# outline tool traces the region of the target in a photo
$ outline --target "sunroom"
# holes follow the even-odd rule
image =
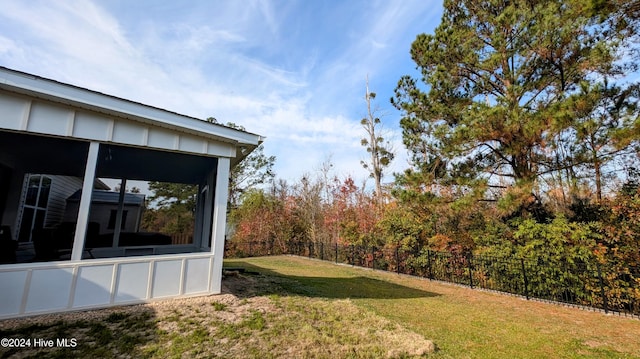
[[[32,75],[0,67],[0,304],[0,319],[28,315],[142,302],[164,298],[213,294],[220,292],[229,178],[230,168],[261,143],[262,137],[254,134]],[[127,184],[133,181],[152,181],[196,187],[192,232],[186,239],[140,228],[142,213],[149,204],[144,193],[127,193]]]

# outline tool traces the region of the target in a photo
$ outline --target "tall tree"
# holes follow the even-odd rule
[[[275,176],[273,169],[276,160],[276,156],[268,156],[264,154],[264,146],[261,144],[250,153],[246,158],[231,169],[229,185],[229,201],[232,208],[237,206],[243,193],[250,189],[252,189],[259,185],[271,181]],[[244,127],[231,122],[228,122],[225,126],[240,130],[245,131]],[[213,117],[209,117],[206,122],[217,124],[217,119]]]
[[[603,191],[603,181],[607,175],[607,163],[633,150],[630,146],[633,142],[628,133],[634,119],[638,117],[638,109],[639,89],[638,85],[632,85],[625,87],[610,84],[606,80],[590,87],[584,85],[582,91],[575,96],[574,110],[578,115],[573,128],[575,132],[575,147],[574,160],[578,166],[582,165],[593,172],[592,178],[595,185],[596,200],[601,203]]]
[[[394,159],[394,154],[388,141],[385,144],[385,140],[381,134],[381,120],[375,114],[376,111],[372,109],[371,105],[377,94],[369,91],[369,82],[367,75],[366,84],[365,100],[367,105],[367,116],[360,121],[366,133],[366,137],[361,140],[361,144],[365,147],[370,156],[369,161],[361,161],[362,166],[369,171],[371,177],[374,178],[376,195],[380,202],[382,199],[382,187],[381,183],[384,173],[384,169],[389,166],[390,162]]]
[[[557,170],[548,149],[560,131],[570,126],[575,115],[567,104],[568,97],[578,91],[581,84],[601,75],[615,76],[614,66],[620,43],[600,36],[598,26],[604,26],[581,0],[525,0],[505,1],[445,0],[442,21],[433,35],[419,34],[411,46],[411,55],[420,70],[427,90],[410,76],[401,77],[391,102],[405,114],[401,122],[405,143],[418,159],[419,151],[432,151],[422,157],[446,162],[452,185],[475,187],[505,183],[516,190],[510,198],[518,197],[517,206],[528,211],[536,206],[534,188],[539,177]]]
[[[159,232],[175,235],[189,235],[193,233],[194,225],[194,217],[196,205],[197,189],[196,185],[150,181],[149,184],[149,189],[153,194],[147,198],[147,208],[144,212],[142,222],[142,227],[148,231],[161,231]],[[153,202],[153,206],[148,205]]]
[[[194,214],[196,208],[197,192],[197,185],[151,181],[149,183],[149,190],[153,193],[149,198],[149,202],[155,202],[155,205],[160,208],[180,208]]]
[[[323,225],[324,221],[323,200],[323,182],[321,181],[310,179],[309,175],[305,174],[300,180],[298,185],[294,188],[297,204],[295,213],[296,221],[298,226],[296,234],[303,237],[301,239],[316,243],[323,240]]]
[[[256,188],[258,185],[266,183],[272,180],[275,176],[273,168],[276,158],[275,156],[268,156],[264,154],[264,145],[260,145],[250,153],[246,158],[231,169],[231,175],[229,185],[229,200],[232,207],[237,206],[239,200],[243,193],[250,189]]]

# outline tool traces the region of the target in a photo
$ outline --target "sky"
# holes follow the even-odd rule
[[[333,164],[332,174],[342,178],[350,176],[361,183],[368,177],[360,162],[368,157],[360,141],[365,133],[359,121],[366,115],[365,84],[368,75],[370,91],[377,94],[374,104],[384,127],[385,137],[391,140],[396,154],[385,180],[392,181],[391,172],[399,172],[408,167],[406,150],[403,146],[399,124],[401,113],[391,106],[389,100],[400,77],[407,74],[420,77],[408,52],[417,34],[433,32],[442,15],[442,1],[421,0],[273,0],[193,0],[189,1],[129,0],[0,0],[0,66],[22,71],[202,119],[214,117],[221,123],[231,122],[244,126],[247,131],[265,136],[264,154],[276,156],[275,171],[278,178],[294,183],[304,175],[317,174],[323,163],[329,161]]]

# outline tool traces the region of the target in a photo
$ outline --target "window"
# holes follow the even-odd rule
[[[24,242],[31,242],[33,231],[44,227],[44,224],[47,208],[52,181],[50,177],[39,175],[29,175],[27,185],[25,203],[20,224],[19,237],[19,241]]]

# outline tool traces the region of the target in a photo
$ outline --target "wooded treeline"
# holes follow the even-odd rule
[[[362,163],[375,182],[373,190],[350,177],[338,178],[332,174],[330,161],[294,182],[276,180],[272,169],[275,157],[264,155],[261,146],[232,171],[228,244],[258,242],[282,252],[300,243],[322,244],[326,249],[336,244],[354,244],[382,249],[401,247],[420,261],[426,250],[489,256],[497,260],[517,257],[550,265],[595,263],[611,269],[616,281],[640,287],[640,279],[629,274],[640,268],[640,119],[639,46],[640,2],[629,0],[446,0],[441,24],[430,34],[418,34],[409,52],[421,75],[401,77],[390,103],[399,110],[403,143],[411,161],[407,170],[392,177],[384,171],[395,156],[381,132],[381,123],[371,102],[377,97],[366,86],[362,144],[370,158]],[[191,233],[196,188],[153,183],[150,187],[159,206],[146,212],[143,228],[175,234]]]
[[[433,34],[419,34],[409,50],[421,77],[402,76],[390,102],[400,111],[403,142],[411,158],[410,166],[379,194],[349,178],[332,177],[328,163],[317,174],[307,175],[294,183],[274,181],[267,188],[247,190],[229,217],[234,233],[229,243],[249,241],[266,242],[283,248],[297,242],[399,246],[406,249],[478,253],[500,258],[521,257],[552,263],[603,263],[625,273],[640,265],[639,122],[638,44],[639,2],[627,0],[569,0],[561,1],[445,0],[442,21]],[[380,137],[367,132],[366,136],[378,143]],[[371,154],[371,139],[363,143]],[[381,122],[369,115],[372,124]]]

